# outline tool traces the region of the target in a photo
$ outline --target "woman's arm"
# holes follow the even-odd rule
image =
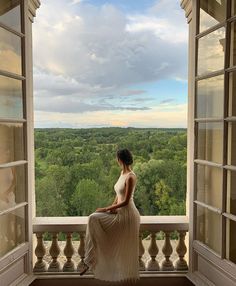
[[[131,197],[131,196],[135,182],[135,177],[132,175],[128,177],[126,183],[125,195],[125,199],[121,202],[117,204],[103,208],[99,208],[95,211],[101,212],[104,212],[114,210],[118,208],[123,207],[127,205]]]

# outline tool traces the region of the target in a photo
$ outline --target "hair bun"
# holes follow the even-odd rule
[[[131,153],[128,149],[121,149],[117,151],[117,157],[126,165],[131,165],[133,162],[133,157]]]

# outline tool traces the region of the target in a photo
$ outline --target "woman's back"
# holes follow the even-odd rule
[[[128,177],[131,174],[135,175],[133,171],[131,171],[122,175],[122,172],[119,178],[114,186],[114,189],[117,195],[118,199],[118,203],[124,200],[125,196],[125,183]],[[134,185],[130,199],[131,200],[133,200],[133,195],[135,190],[136,184],[134,184]]]

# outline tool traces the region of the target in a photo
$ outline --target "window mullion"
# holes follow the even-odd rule
[[[18,36],[22,38],[26,37],[25,36],[22,32],[19,32],[2,23],[1,21],[0,23],[0,27]]]
[[[2,216],[12,212],[20,208],[24,207],[28,205],[28,202],[21,202],[23,203],[19,203],[15,205],[14,206],[2,211],[0,211],[0,216]]]
[[[8,163],[0,164],[0,169],[8,168],[22,165],[27,164],[27,161],[25,160],[18,160],[20,161],[16,161]]]

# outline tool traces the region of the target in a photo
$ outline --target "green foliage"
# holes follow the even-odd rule
[[[116,161],[116,151],[120,148],[129,148],[134,156],[134,162],[133,169],[138,179],[134,197],[136,205],[142,215],[176,215],[185,213],[186,180],[187,136],[185,129],[125,128],[92,128],[90,129],[36,129],[35,133],[36,205],[37,216],[65,216],[88,215],[99,207],[109,206],[113,201],[115,196],[114,186],[120,174],[120,169]]]
[[[162,179],[156,184],[155,193],[157,197],[156,204],[159,210],[159,214],[162,215],[169,215],[169,213],[172,213],[176,215],[183,215],[185,212],[185,201],[178,201],[178,197],[176,196],[175,195],[174,191],[167,185],[163,179]]]
[[[102,205],[106,202],[106,198],[101,188],[102,186],[97,183],[93,180],[89,179],[84,179],[80,180],[76,187],[76,189],[73,195],[71,200],[72,204],[77,211],[77,215],[84,216],[95,211],[96,209],[95,205],[96,206]]]

